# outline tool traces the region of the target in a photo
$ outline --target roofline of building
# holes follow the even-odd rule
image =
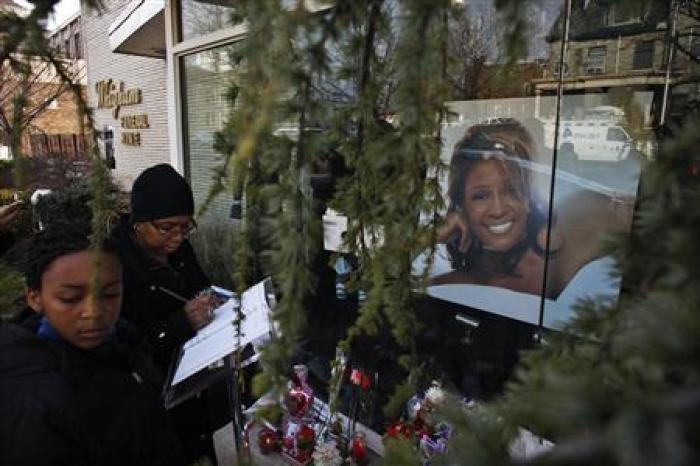
[[[58,33],[60,31],[66,26],[81,16],[81,10],[78,10],[78,11],[66,19],[61,23],[55,27],[52,31],[48,33],[48,37],[52,37]]]

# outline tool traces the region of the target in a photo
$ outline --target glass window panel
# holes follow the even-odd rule
[[[600,5],[606,9],[606,19],[607,25],[612,26],[623,25],[637,23],[641,21],[643,11],[646,7],[640,5],[635,2],[620,2],[616,4],[612,4],[606,7],[605,4]]]
[[[232,25],[232,15],[235,11],[234,0],[180,0],[179,5],[179,12],[180,26],[179,37],[180,41],[185,41],[194,38],[228,27]]]
[[[604,46],[599,46],[597,47],[593,47],[588,49],[588,53],[587,58],[585,65],[585,69],[584,74],[604,74],[606,67],[607,48]]]
[[[605,23],[596,20],[600,12],[584,10],[570,37],[570,50],[587,50],[591,52],[604,45],[610,58],[609,65],[598,74],[563,80],[564,94],[560,103],[559,126],[552,129],[556,137],[556,156],[551,203],[551,218],[542,325],[556,328],[572,317],[575,303],[584,298],[617,300],[620,290],[620,279],[613,277],[614,262],[603,250],[603,238],[612,233],[630,233],[641,168],[645,161],[653,157],[656,146],[654,126],[659,120],[665,87],[663,80],[653,78],[654,42],[665,40],[666,32],[657,30],[655,24],[669,18],[660,17],[632,28],[617,29],[613,35]],[[624,16],[611,5],[605,13],[607,18],[616,18],[616,22],[629,22],[635,15]],[[649,79],[640,80],[639,76],[646,73]],[[634,75],[628,74],[631,69],[638,70]],[[598,7],[605,9],[603,2]]]
[[[652,68],[654,63],[654,41],[643,41],[635,43],[635,47],[633,61],[633,69],[638,70]]]
[[[458,100],[448,103],[452,115],[442,129],[443,145],[442,161],[449,167],[441,180],[447,208],[444,214],[448,227],[441,232],[438,253],[430,275],[428,293],[436,298],[535,325],[540,322],[545,265],[544,239],[548,224],[551,175],[555,132],[552,125],[556,115],[556,87],[563,22],[559,14],[564,4],[559,0],[533,2],[527,14],[529,19],[528,54],[515,64],[507,65],[501,23],[492,1],[466,1],[465,23],[456,25],[463,29],[457,36],[474,42],[463,48],[464,59],[455,60],[460,65],[451,71],[454,75],[453,91]],[[474,56],[474,50],[483,50],[482,56]]]
[[[184,137],[186,152],[186,168],[195,196],[195,204],[198,209],[205,200],[214,181],[214,169],[221,164],[223,155],[214,149],[215,134],[224,126],[230,107],[226,97],[229,87],[237,72],[236,45],[225,45],[181,58],[181,71],[183,87],[183,107]],[[203,221],[215,218],[219,220],[229,218],[234,201],[230,192],[219,196],[208,210]]]
[[[82,47],[81,38],[80,34],[76,32],[74,36],[74,44],[75,58],[83,58],[83,54]]]

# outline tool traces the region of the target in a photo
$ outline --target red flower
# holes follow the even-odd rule
[[[352,371],[350,375],[350,382],[354,385],[360,385],[362,376],[361,371],[357,369],[352,369]]]
[[[368,459],[364,437],[360,434],[356,434],[352,441],[351,448],[351,457],[354,462],[359,465],[364,465],[368,463]]]
[[[266,454],[273,452],[277,448],[279,441],[279,435],[273,430],[265,427],[260,430],[258,437],[258,443],[261,453]]]
[[[362,373],[361,382],[360,381],[360,386],[363,390],[367,390],[371,385],[371,379],[370,375],[366,373]]]
[[[286,398],[286,402],[288,410],[291,416],[296,417],[301,417],[311,408],[311,399],[308,393],[297,387],[292,387],[289,391]]]
[[[410,439],[413,434],[412,429],[410,425],[403,421],[397,421],[389,426],[386,431],[386,436],[392,438],[397,438]]]
[[[371,387],[372,380],[371,375],[367,373],[358,369],[353,369],[350,375],[350,382],[354,385],[359,386],[361,389],[366,390]]]
[[[315,436],[314,430],[310,427],[306,425],[302,425],[297,435],[297,447],[301,450],[312,450]]]

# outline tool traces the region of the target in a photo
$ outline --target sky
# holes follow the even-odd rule
[[[60,0],[54,10],[54,14],[49,19],[47,26],[48,30],[51,31],[57,26],[64,22],[68,18],[80,10],[80,0]],[[25,0],[14,0],[18,3],[28,8],[33,6]]]

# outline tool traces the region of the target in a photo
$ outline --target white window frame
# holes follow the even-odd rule
[[[183,104],[181,92],[182,82],[180,60],[185,56],[237,42],[245,37],[249,29],[246,23],[222,29],[178,42],[178,33],[179,25],[178,16],[179,0],[167,0],[165,7],[166,63],[166,84],[168,119],[168,131],[170,162],[180,173],[185,174],[185,140],[183,116]],[[306,0],[306,7],[312,11],[319,11],[331,8],[332,2],[320,0]]]
[[[584,64],[584,70],[586,75],[603,75],[606,73],[607,51],[607,46],[603,45],[590,47],[586,51],[586,56]],[[599,55],[592,55],[592,51],[602,51],[603,53]]]
[[[239,41],[244,38],[248,30],[247,25],[243,24],[219,30],[179,42],[177,40],[179,24],[178,15],[179,0],[170,0],[166,2],[165,13],[166,53],[166,77],[169,143],[170,163],[182,174],[186,173],[185,141],[183,111],[182,80],[180,62],[183,57]]]

